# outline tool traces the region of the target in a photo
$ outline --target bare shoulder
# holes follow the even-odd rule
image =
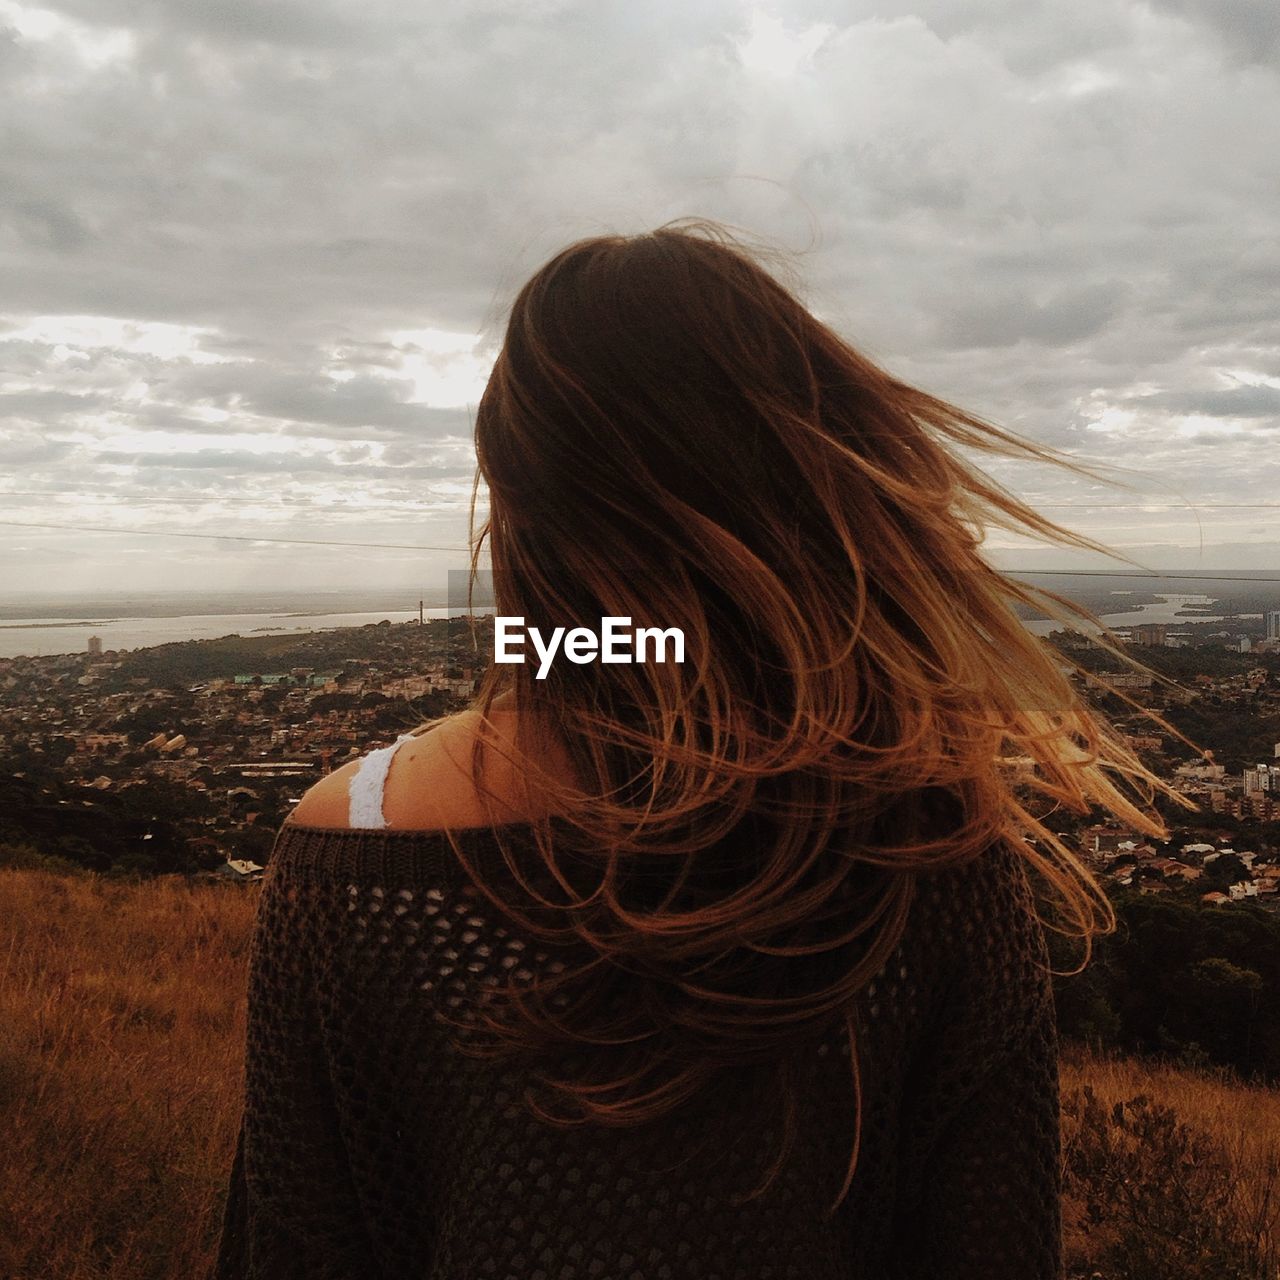
[[[393,755],[383,795],[383,810],[389,829],[424,830],[485,826],[493,822],[516,822],[530,816],[533,809],[522,775],[513,761],[516,722],[513,710],[495,705],[486,717],[475,707],[442,719],[404,744]],[[349,826],[350,781],[362,762],[357,758],[324,777],[303,796],[287,821],[292,825],[338,828]],[[489,798],[488,806],[475,783],[471,765],[477,742],[484,743],[482,783]]]
[[[360,767],[363,757],[357,757],[327,774],[309,788],[286,818],[284,825],[329,828],[339,828],[348,826],[350,800],[349,789],[350,781]]]

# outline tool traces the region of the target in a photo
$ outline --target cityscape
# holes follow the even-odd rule
[[[116,1135],[118,1181],[134,1151],[171,1151],[166,1196],[179,1196],[191,1137],[172,1129],[165,1097],[211,1091],[217,1140],[208,1183],[216,1189],[224,1168],[216,1156],[233,1142],[244,967],[255,907],[281,824],[304,793],[327,772],[416,726],[469,705],[494,647],[490,615],[431,618],[283,634],[238,634],[112,650],[91,634],[82,652],[0,658],[0,862],[12,895],[35,894],[17,909],[15,1012],[33,1053],[51,1007],[70,1038],[56,1055],[58,1079],[85,1078],[58,1121],[60,1132],[101,1125]],[[1041,819],[1095,875],[1116,913],[1117,931],[1096,941],[1092,963],[1049,933],[1063,1085],[1064,1212],[1075,1215],[1065,1241],[1082,1280],[1105,1239],[1090,1222],[1103,1222],[1127,1248],[1148,1248],[1155,1231],[1183,1230],[1177,1196],[1212,1198],[1225,1207],[1194,1221],[1220,1248],[1246,1249],[1250,1221],[1272,1210],[1255,1196],[1273,1152],[1280,1050],[1280,614],[1252,582],[1235,598],[1205,597],[1168,620],[1113,628],[1113,636],[1150,671],[1125,668],[1090,634],[1030,620],[1085,700],[1107,715],[1146,766],[1199,806],[1194,813],[1157,801],[1170,833],[1167,842],[1092,816],[1050,812]],[[112,1070],[124,1051],[139,1064],[125,1109],[91,1083]],[[42,1168],[38,1118],[17,1128],[22,1163]],[[92,1217],[106,1192],[98,1177],[76,1198],[77,1212]],[[1116,1205],[1099,1198],[1119,1175],[1133,1179],[1133,1200]],[[1147,709],[1205,748],[1198,754],[1152,725]],[[1015,781],[1031,759],[1004,757]],[[17,1199],[33,1212],[39,1184]],[[1162,1194],[1172,1173],[1180,1190]]]
[[[114,652],[90,636],[85,653],[0,659],[0,787],[7,793],[2,842],[33,847],[101,871],[214,875],[236,880],[260,878],[278,826],[310,785],[342,763],[419,724],[467,705],[492,652],[492,619],[485,617],[375,623],[294,637],[229,637]],[[1143,672],[1119,671],[1109,658],[1106,680],[1206,744],[1210,758],[1197,758],[1109,695],[1100,701],[1143,761],[1201,807],[1200,814],[1167,813],[1172,838],[1165,845],[1113,825],[1080,825],[1073,833],[1080,854],[1107,882],[1148,895],[1172,894],[1213,904],[1247,901],[1280,912],[1280,608],[1264,611],[1259,635],[1231,629],[1191,641],[1171,623],[1148,623],[1117,631],[1140,659],[1158,669],[1164,656],[1181,690],[1171,693]],[[1088,636],[1058,629],[1045,641],[1088,667],[1104,651]],[[1099,701],[1098,687],[1070,673],[1086,698]]]
[[[7,805],[2,841],[30,844],[99,870],[173,871],[258,879],[276,829],[304,791],[322,775],[387,737],[465,705],[475,688],[480,633],[492,623],[477,619],[476,640],[463,618],[394,624],[387,622],[291,638],[255,637],[179,643],[115,654],[91,639],[85,654],[0,659],[1,785],[25,803]]]

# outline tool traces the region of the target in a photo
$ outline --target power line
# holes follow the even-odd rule
[[[397,544],[353,542],[325,539],[282,538],[274,536],[258,537],[245,535],[196,533],[176,531],[135,529],[79,524],[73,526],[49,523],[0,520],[0,525],[15,527],[50,529],[72,532],[89,532],[123,533],[136,536],[181,537],[220,541],[269,542],[285,544],[352,547],[370,549],[397,549],[454,552],[470,552],[468,546],[447,546],[416,544]]]
[[[1027,504],[1036,508],[1094,510],[1100,509],[1141,510],[1152,508],[1171,508],[1195,510],[1263,510],[1280,509],[1280,502],[1193,502],[1154,499],[1125,502],[1064,502],[1038,501],[1026,497]],[[275,505],[288,510],[308,510],[306,506],[277,497],[258,497],[235,494],[203,496],[196,494],[168,494],[141,498],[129,495],[119,505],[143,508],[156,505],[173,504],[226,504]],[[107,493],[100,497],[93,497],[82,491],[64,488],[46,488],[36,490],[0,489],[0,499],[13,496],[44,497],[57,496],[74,498],[93,503],[106,503],[115,500],[115,495]],[[349,507],[350,510],[378,510],[388,504],[384,502],[368,507]],[[421,498],[414,497],[401,500],[411,505],[420,502]],[[467,505],[470,499],[458,499],[459,505]]]
[[[332,546],[371,549],[394,549],[470,553],[471,548],[463,545],[445,546],[417,544],[398,544],[355,542],[325,539],[305,539],[223,534],[210,534],[155,530],[124,529],[105,526],[76,525],[70,526],[47,523],[0,520],[0,525],[49,529],[73,532],[90,531],[131,534],[136,536],[181,537],[222,541],[270,542],[288,545]],[[1154,571],[1013,568],[996,568],[1005,575],[1022,574],[1033,576],[1093,576],[1109,578],[1142,578],[1185,581],[1205,581],[1280,582],[1280,577],[1207,572],[1201,575]]]
[[[307,501],[290,501],[285,498],[223,494],[207,496],[174,494],[141,498],[130,496],[121,501],[113,494],[90,495],[79,491],[60,489],[29,490],[8,489],[0,491],[0,500],[17,496],[41,498],[59,497],[72,498],[88,505],[112,505],[120,507],[141,509],[165,505],[250,505],[296,511],[321,510],[335,508],[354,511],[373,511],[403,506],[420,507],[424,500],[419,496],[383,499],[376,502],[357,506],[341,499],[321,502]],[[469,498],[456,498],[449,505],[467,506]],[[435,497],[431,504],[440,505],[449,500]]]
[[[1099,570],[1080,570],[1064,569],[1058,570],[1027,568],[996,569],[1001,575],[1024,574],[1030,576],[1094,576],[1110,578],[1145,578],[1197,582],[1241,581],[1246,582],[1280,582],[1280,576],[1251,576],[1244,574],[1237,575],[1207,571],[1201,575],[1163,572],[1146,572]]]
[[[1189,510],[1267,510],[1280,509],[1280,502],[1212,502],[1190,503],[1155,500],[1132,502],[1041,502],[1026,498],[1027,503],[1037,509],[1074,510],[1145,510],[1153,508]],[[139,508],[172,504],[185,505],[241,504],[279,507],[286,510],[303,512],[317,508],[283,499],[237,495],[166,495],[161,497],[129,498],[118,505]],[[114,500],[111,496],[92,497],[79,491],[61,489],[23,490],[10,489],[0,491],[0,499],[15,496],[46,498],[52,496],[77,498],[84,502],[105,504]],[[382,502],[367,506],[344,508],[352,511],[383,510],[389,503]],[[417,504],[420,498],[405,498],[402,503]],[[466,506],[470,499],[457,499],[457,505]],[[332,508],[333,504],[325,503],[325,507]]]
[[[192,538],[239,543],[277,543],[302,547],[354,547],[369,550],[403,550],[407,552],[454,552],[470,554],[471,548],[464,545],[443,546],[420,543],[356,543],[329,538],[259,538],[246,534],[192,534],[178,530],[154,529],[121,529],[108,525],[55,525],[42,521],[0,520],[0,524],[20,529],[54,529],[66,532],[98,532],[102,534],[130,534],[139,538]],[[1214,573],[1210,571],[1179,573],[1151,570],[1106,570],[1102,568],[1002,568],[997,572],[1032,577],[1127,577],[1165,581],[1198,582],[1280,582],[1280,576],[1252,576],[1247,573]]]
[[[1191,504],[1151,501],[1135,503],[1028,503],[1036,509],[1080,509],[1084,510],[1109,509],[1140,510],[1154,507],[1188,509],[1194,511],[1204,510],[1273,509],[1280,508],[1280,503],[1246,503],[1240,502],[1218,503],[1199,503]]]
[[[180,537],[220,541],[268,542],[289,545],[335,546],[369,549],[394,549],[470,553],[470,546],[355,542],[327,539],[310,539],[224,534],[211,534],[176,531],[133,529],[78,524],[73,526],[49,523],[0,520],[0,525],[13,527],[38,528],[72,532],[93,532],[123,533],[135,536]],[[1005,568],[997,571],[1006,574],[1021,573],[1036,576],[1085,576],[1166,579],[1193,581],[1234,581],[1261,582],[1280,581],[1280,577],[1260,577],[1207,572],[1200,576],[1156,571],[1139,572],[1116,570]]]

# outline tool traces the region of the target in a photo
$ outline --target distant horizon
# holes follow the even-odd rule
[[[57,590],[15,592],[0,590],[0,630],[9,631],[40,620],[93,624],[133,617],[172,617],[205,615],[274,614],[285,618],[387,612],[415,614],[421,604],[425,610],[458,609],[466,601],[463,572],[453,571],[453,592],[445,581],[432,586],[385,587],[381,586],[277,587],[102,589],[92,592]],[[1250,584],[1276,583],[1276,607],[1280,609],[1280,570],[1160,570],[1146,574],[1137,570],[1027,569],[1007,567],[999,571],[1035,585],[1049,587],[1082,602],[1108,591],[1106,584],[1123,584],[1125,590],[1172,594],[1196,585],[1211,589],[1235,582],[1235,589],[1192,593],[1234,596],[1250,590]],[[482,582],[477,582],[472,599],[481,610],[492,605]]]
[[[21,596],[0,592],[0,658],[35,657],[81,653],[95,635],[106,652],[238,634],[292,634],[389,622],[406,624],[419,619],[419,600],[427,618],[491,612],[494,607],[482,575],[468,605],[465,571],[453,571],[449,588],[326,587],[320,590],[296,587],[106,590],[91,594],[51,591]],[[1280,577],[1261,570],[1199,571],[1010,570],[1005,571],[1033,589],[1056,594],[1100,617],[1195,622],[1198,602],[1218,602],[1201,621],[1256,620],[1280,604]],[[1026,613],[1020,604],[1017,614],[1032,628],[1052,623],[1051,615],[1043,609]]]
[[[0,588],[0,602],[59,600],[63,601],[194,598],[358,597],[368,599],[413,598],[415,608],[418,600],[447,604],[447,585],[442,582],[431,587],[357,584],[323,587],[282,586],[157,588],[104,587],[93,590],[35,589],[11,590]],[[1120,578],[1147,581],[1280,581],[1280,569],[1161,569],[1149,571],[1077,568],[1021,568],[1017,566],[994,566],[999,572],[1031,578],[1039,577]]]

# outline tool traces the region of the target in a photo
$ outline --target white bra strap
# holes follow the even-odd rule
[[[387,824],[382,807],[382,803],[386,780],[393,756],[402,744],[416,735],[411,732],[399,736],[393,744],[371,751],[364,756],[359,767],[349,780],[349,826],[353,828],[384,828]]]

